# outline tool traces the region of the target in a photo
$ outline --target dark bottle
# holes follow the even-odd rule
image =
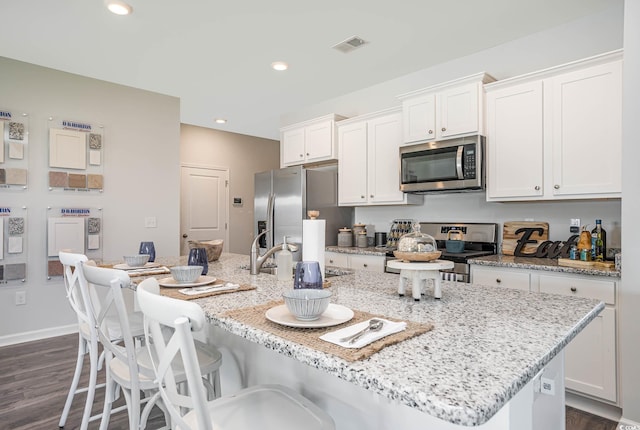
[[[596,219],[596,227],[592,230],[593,246],[593,250],[592,254],[595,261],[604,261],[606,258],[606,231],[602,227],[602,222],[600,219]]]

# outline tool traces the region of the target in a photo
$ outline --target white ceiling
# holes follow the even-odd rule
[[[277,140],[281,115],[379,83],[475,52],[594,13],[607,7],[608,0],[400,0],[395,2],[375,0],[225,0],[129,0],[135,12],[127,17],[116,16],[107,11],[102,0],[0,0],[0,56],[6,57],[81,75],[178,97],[181,101],[181,122]],[[362,37],[368,44],[347,55],[330,47],[354,35]],[[291,68],[284,73],[270,69],[271,62],[280,60],[288,62]],[[220,126],[214,123],[214,117],[225,117],[229,123]]]

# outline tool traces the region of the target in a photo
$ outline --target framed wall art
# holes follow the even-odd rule
[[[0,190],[17,190],[22,191],[27,189],[28,181],[28,147],[29,127],[28,114],[16,112],[15,110],[4,109],[0,109]]]
[[[12,285],[21,284],[26,281],[27,267],[27,241],[26,237],[27,229],[27,207],[11,207],[5,206],[0,208],[0,250],[0,285]]]

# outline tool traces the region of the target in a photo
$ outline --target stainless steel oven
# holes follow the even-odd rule
[[[442,141],[436,141],[400,147],[400,175],[401,183],[400,188],[403,192],[412,193],[443,192],[458,192],[484,189],[484,181],[485,175],[483,158],[484,152],[484,137],[479,135]]]

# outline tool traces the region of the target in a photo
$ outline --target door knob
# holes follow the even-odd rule
[[[183,234],[182,236],[183,238],[187,238],[189,236],[187,234]]]

